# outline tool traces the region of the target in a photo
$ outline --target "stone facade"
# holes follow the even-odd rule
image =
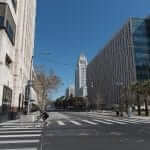
[[[66,97],[70,97],[72,95],[74,98],[75,94],[75,89],[73,85],[72,85],[66,89]]]
[[[23,107],[24,103],[24,100],[25,86],[30,77],[31,60],[32,58],[34,46],[35,21],[36,13],[36,0],[0,0],[0,7],[2,8],[6,7],[5,11],[8,16],[2,16],[2,12],[0,12],[0,23],[3,21],[3,17],[4,19],[4,24],[0,24],[0,105],[2,107],[6,109],[4,110],[0,109],[1,113],[2,111],[6,111],[6,112],[10,110],[10,107],[15,109],[15,111],[19,108]],[[4,95],[4,87],[6,87],[6,92]],[[8,97],[7,91],[11,93]]]
[[[87,80],[86,77],[86,73],[88,62],[86,57],[82,54],[81,54],[77,63],[75,74],[75,96],[79,97],[83,97],[87,96],[87,87],[86,83],[87,85],[86,80]]]

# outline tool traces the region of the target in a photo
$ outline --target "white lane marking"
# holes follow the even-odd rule
[[[117,121],[121,121],[127,123],[134,124],[136,123],[128,120],[115,120]]]
[[[119,124],[123,124],[121,125],[126,124],[128,123],[118,121],[106,119],[103,119],[106,121],[115,123]]]
[[[32,131],[34,130],[30,131],[26,131],[28,130],[24,131],[0,131],[0,135],[2,132],[3,134],[10,133],[40,133],[43,132],[38,130]]]
[[[17,127],[15,128],[19,127],[23,127],[30,128],[34,126],[24,126],[26,125],[22,126],[15,126],[11,125],[9,126],[2,126],[5,128],[13,127],[13,128]]]
[[[20,137],[40,137],[42,135],[40,134],[24,134],[20,135],[0,135],[0,138],[7,138]]]
[[[143,123],[143,120],[135,119],[122,119],[124,120],[119,120],[121,121],[128,122],[126,123],[136,124]]]
[[[126,120],[116,120],[118,121],[127,122],[125,123],[135,124],[140,123],[138,121]]]
[[[39,143],[41,141],[39,140],[12,140],[14,141],[10,140],[12,141],[6,140],[8,141],[0,141],[0,144],[11,144],[24,143]]]
[[[37,150],[37,148],[29,147],[31,148],[21,148],[9,149],[2,149],[5,150]]]
[[[24,127],[16,128],[18,127],[14,128],[16,127],[12,128],[0,128],[0,131],[9,130],[41,130],[43,128],[28,128]]]
[[[81,124],[79,122],[71,120],[70,122],[76,125],[80,126]]]
[[[15,122],[14,123],[12,122],[8,123],[1,123],[0,125],[29,125],[40,124],[42,123],[34,123],[32,122],[33,123],[28,122],[30,123],[17,122],[19,123]]]
[[[63,123],[65,122],[60,121],[57,121],[58,124],[62,126],[66,125]]]
[[[141,123],[141,121],[140,123],[138,119],[129,120],[129,119],[118,120],[120,119],[113,120],[109,120],[108,116],[107,118],[106,117],[105,115],[105,118],[101,115],[94,114],[92,115],[88,115],[91,117],[96,117],[96,119],[102,119],[107,119],[108,118],[109,121],[114,123],[123,124],[131,123],[132,124],[137,124]],[[118,122],[115,122],[116,121]]]
[[[94,121],[106,124],[110,124],[109,125],[114,123],[109,122],[107,122],[100,120],[92,120]]]
[[[97,125],[97,123],[86,120],[82,120],[83,122],[94,125]]]

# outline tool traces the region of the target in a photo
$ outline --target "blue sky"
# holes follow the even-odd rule
[[[127,20],[130,16],[139,17],[144,17],[150,15],[150,0],[43,0],[38,0],[37,9],[35,47],[35,56],[36,54],[35,63],[38,64],[43,64],[47,70],[52,69],[55,71],[58,76],[60,76],[64,84],[57,92],[53,94],[53,98],[64,95],[66,89],[69,85],[74,83],[74,72],[76,63],[79,56],[82,51],[87,57],[89,61],[97,54],[112,37],[121,27]],[[52,53],[49,55],[41,55],[45,52]]]

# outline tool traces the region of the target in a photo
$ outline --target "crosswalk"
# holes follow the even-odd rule
[[[80,127],[83,126],[87,126],[91,125],[89,126],[104,125],[123,125],[121,126],[126,125],[137,125],[150,124],[150,120],[144,120],[138,119],[140,120],[134,119],[120,119],[122,120],[116,119],[102,119],[98,118],[96,119],[92,118],[94,119],[90,118],[92,119],[85,119],[81,120],[83,119],[78,120],[80,119],[76,120],[62,120],[64,121],[60,120],[54,121],[50,123],[49,122],[49,127],[52,126],[56,127],[57,126],[63,126],[63,127],[65,126],[72,125]]]
[[[55,122],[56,121],[49,123],[49,126],[55,124],[59,125],[60,126],[65,126],[69,124],[75,125],[77,126],[81,126],[86,124],[89,125],[97,125],[101,124],[110,125],[130,125],[145,124],[150,124],[150,120],[148,121],[142,120],[130,119],[126,120],[122,119],[123,120],[115,119],[114,120],[108,119],[86,119],[88,120],[82,119],[84,120],[80,119],[82,120],[71,120],[59,121],[59,120]]]
[[[38,150],[38,147],[40,143],[40,139],[42,134],[42,128],[41,128],[39,123],[26,122],[10,121],[9,122],[1,123],[0,126],[0,150]]]
[[[106,114],[102,115],[101,113],[95,112],[88,112],[88,116],[87,114],[86,119],[82,119],[82,117],[77,119],[70,118],[65,120],[66,119],[63,119],[52,121],[49,122],[49,126],[53,126],[53,124],[55,128],[57,126],[61,126],[63,127],[71,125],[72,127],[72,125],[80,127],[83,126],[98,126],[102,125],[113,126],[113,125],[128,126],[139,125],[150,124],[150,119],[144,119],[128,118],[124,118],[110,117],[108,114],[106,117]]]

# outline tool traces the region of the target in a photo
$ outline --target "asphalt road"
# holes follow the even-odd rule
[[[143,120],[129,120],[119,121],[115,122],[113,118],[109,117],[107,118],[106,119],[104,115],[105,120],[101,119],[104,117],[100,114],[96,115],[88,115],[85,113],[71,113],[67,112],[69,113],[65,113],[59,114],[63,116],[64,117],[57,117],[58,114],[54,117],[49,120],[49,125],[48,127],[44,129],[42,143],[41,148],[42,146],[42,150],[110,150],[108,149],[115,150],[146,150],[150,149],[150,122],[146,122],[145,124]],[[98,118],[99,120],[101,122],[98,122]]]

